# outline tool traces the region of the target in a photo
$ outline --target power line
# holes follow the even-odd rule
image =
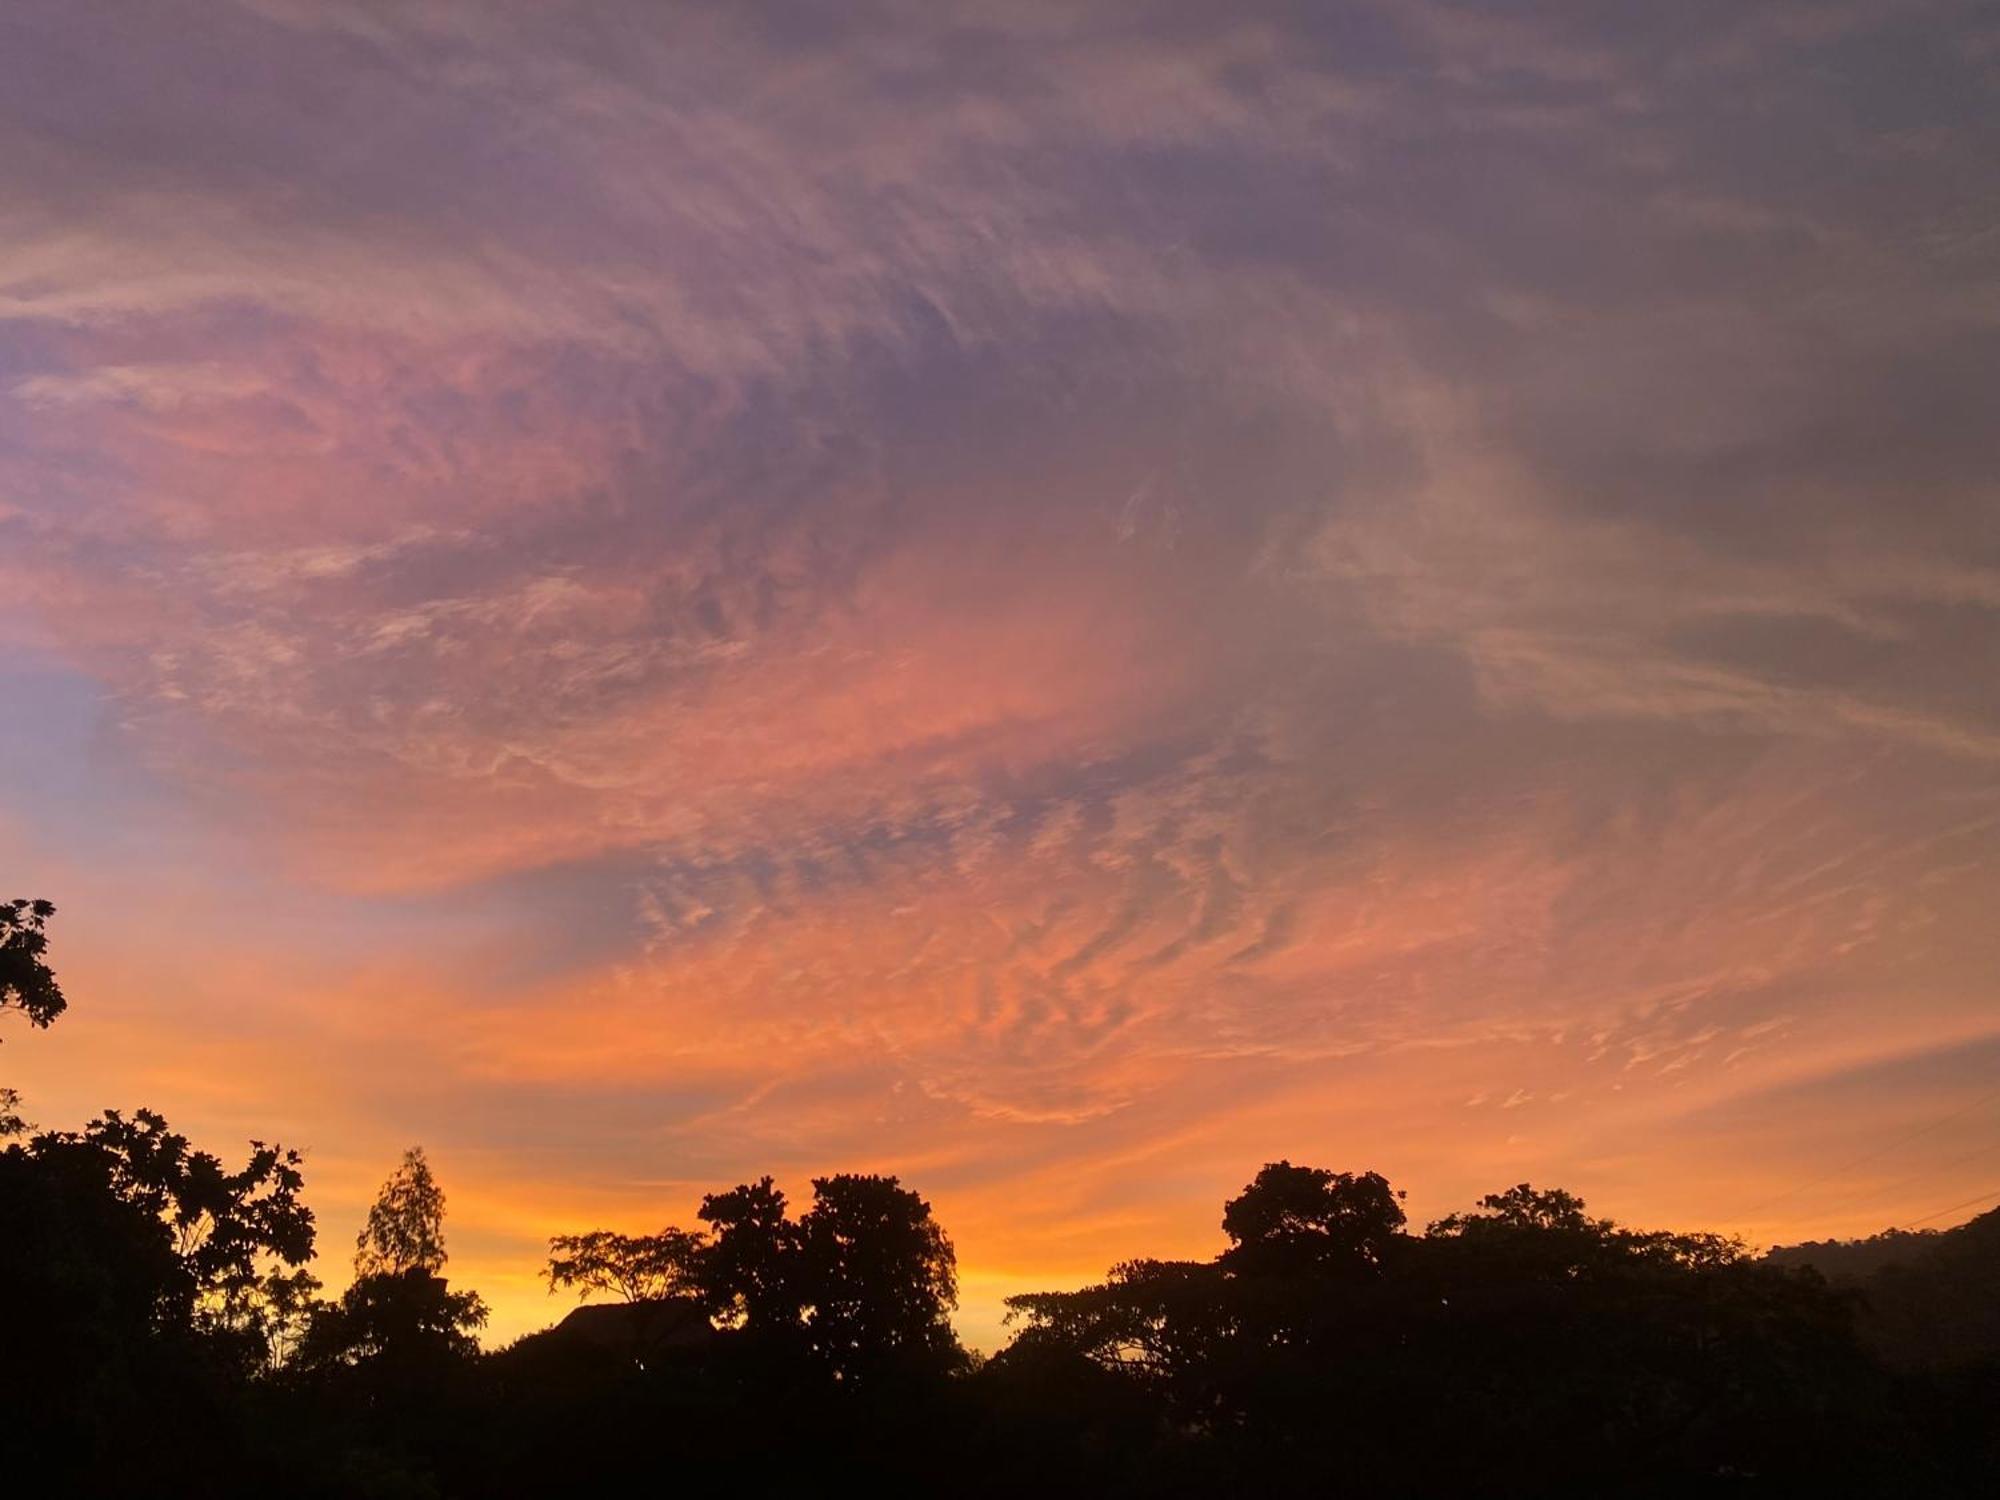
[[[1875,1160],[1937,1129],[1979,1109],[2000,1096],[2000,1088],[1994,1088],[1960,1109],[1885,1143],[1872,1148],[1850,1161],[1817,1177],[1791,1187],[1771,1198],[1739,1212],[1736,1216],[1739,1220],[1745,1220],[1799,1194],[1845,1175],[1857,1167]]]
[[[1968,1151],[1908,1174],[1880,1187],[1868,1186],[1859,1193],[1835,1200],[1828,1211],[1849,1210],[1859,1203],[1872,1198],[1885,1203],[1901,1190],[1964,1163],[1988,1156],[2000,1150],[2000,1142],[1987,1141]]]
[[[1962,1209],[1982,1203],[1990,1199],[2000,1198],[2000,1189],[1995,1189],[1910,1222],[1902,1227],[1913,1228]]]

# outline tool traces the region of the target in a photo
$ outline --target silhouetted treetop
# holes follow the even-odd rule
[[[1693,1270],[1721,1268],[1747,1260],[1747,1249],[1739,1239],[1710,1233],[1679,1233],[1633,1230],[1588,1213],[1584,1200],[1562,1189],[1538,1190],[1525,1183],[1480,1199],[1480,1210],[1448,1216],[1429,1226],[1428,1237],[1434,1241],[1461,1242],[1486,1255],[1507,1258],[1519,1271],[1572,1277],[1587,1269],[1620,1270],[1652,1265]]]
[[[314,1255],[314,1213],[302,1200],[302,1159],[296,1151],[255,1141],[245,1165],[230,1171],[212,1153],[196,1150],[157,1113],[142,1109],[129,1118],[110,1110],[79,1132],[50,1132],[34,1139],[27,1151],[43,1162],[66,1156],[86,1163],[110,1192],[162,1226],[181,1273],[180,1317],[197,1311],[226,1323],[248,1315],[246,1303],[255,1297],[263,1269],[274,1262],[289,1267],[303,1266]]]
[[[1589,1217],[1583,1200],[1561,1189],[1539,1190],[1524,1182],[1502,1192],[1485,1195],[1479,1202],[1479,1212],[1452,1214],[1432,1225],[1430,1233],[1446,1235],[1483,1232],[1491,1229],[1557,1231],[1601,1237],[1613,1230],[1611,1221]]]
[[[799,1222],[804,1294],[810,1306],[808,1329],[813,1349],[832,1366],[851,1373],[861,1366],[909,1360],[949,1361],[958,1348],[948,1317],[956,1302],[955,1251],[927,1202],[892,1176],[841,1175],[813,1180],[814,1206]]]
[[[477,1352],[476,1330],[486,1323],[489,1311],[476,1292],[453,1292],[444,1278],[416,1266],[359,1276],[336,1303],[319,1306],[300,1345],[299,1359],[307,1370],[378,1366],[401,1373],[429,1374],[450,1361],[466,1359]]]
[[[253,1140],[250,1157],[241,1168],[229,1172],[214,1154],[193,1149],[187,1137],[169,1129],[162,1116],[141,1108],[129,1120],[113,1109],[85,1128],[84,1142],[106,1153],[113,1164],[113,1181],[123,1195],[161,1217],[172,1228],[176,1250],[204,1288],[244,1285],[254,1278],[258,1256],[269,1255],[291,1266],[303,1265],[313,1254],[315,1233],[313,1211],[303,1203],[303,1158],[297,1151]]]
[[[45,925],[56,909],[49,901],[20,898],[0,903],[0,1010],[20,1011],[35,1027],[47,1027],[66,1010],[67,1002],[46,958],[48,939]]]
[[[1135,1259],[1113,1265],[1104,1283],[1074,1291],[1018,1294],[1005,1299],[1009,1322],[1021,1320],[1025,1327],[1015,1342],[1080,1355],[1109,1369],[1142,1374],[1169,1381],[1212,1355],[1240,1327],[1240,1314],[1230,1304],[1226,1279],[1217,1263]]]
[[[900,1369],[944,1369],[962,1358],[949,1317],[957,1299],[955,1250],[924,1199],[889,1176],[849,1174],[813,1179],[813,1206],[795,1221],[788,1215],[786,1197],[770,1177],[704,1197],[698,1212],[713,1238],[672,1229],[638,1239],[601,1231],[554,1239],[548,1273],[552,1283],[610,1292],[634,1300],[692,1292],[722,1327],[741,1331],[769,1351],[788,1349],[844,1380]]]
[[[405,1151],[401,1164],[381,1188],[356,1242],[355,1272],[358,1277],[415,1270],[430,1274],[438,1273],[446,1261],[443,1232],[445,1198],[432,1173],[422,1147],[414,1146]]]
[[[445,1199],[421,1147],[411,1147],[380,1191],[357,1240],[355,1280],[336,1302],[316,1304],[299,1347],[299,1363],[310,1373],[353,1380],[374,1401],[407,1400],[430,1390],[455,1365],[477,1353],[476,1331],[488,1320],[487,1306],[475,1292],[453,1292],[440,1273],[446,1258],[443,1235]]]
[[[797,1226],[788,1219],[785,1194],[768,1175],[757,1182],[703,1197],[698,1216],[709,1225],[714,1238],[703,1259],[702,1290],[714,1314],[725,1324],[770,1331],[795,1324],[802,1308],[796,1263],[799,1240]]]
[[[1234,1243],[1220,1258],[1225,1270],[1244,1275],[1292,1275],[1340,1269],[1363,1270],[1378,1267],[1406,1222],[1400,1194],[1379,1173],[1339,1173],[1282,1162],[1267,1164],[1241,1194],[1224,1207],[1223,1228]]]
[[[650,1236],[632,1236],[603,1229],[550,1238],[550,1258],[544,1272],[552,1291],[570,1286],[586,1296],[594,1292],[615,1296],[627,1302],[641,1302],[700,1292],[702,1259],[707,1243],[705,1234],[668,1227]]]
[[[273,1367],[288,1327],[274,1298],[318,1285],[303,1268],[314,1250],[314,1216],[302,1201],[298,1154],[256,1142],[247,1161],[235,1170],[190,1144],[150,1110],[128,1118],[112,1110],[79,1132],[47,1132],[0,1152],[0,1340],[13,1367],[54,1379],[64,1399],[83,1403],[139,1400],[144,1362],[172,1350],[208,1369],[247,1373]],[[65,1390],[58,1372],[80,1365],[96,1371]],[[15,1419],[38,1421],[33,1403]]]

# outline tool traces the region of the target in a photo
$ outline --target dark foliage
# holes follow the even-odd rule
[[[552,1291],[571,1287],[583,1294],[613,1295],[627,1302],[655,1301],[697,1292],[706,1236],[668,1227],[651,1236],[634,1236],[603,1230],[551,1238],[549,1261],[544,1273]]]
[[[56,912],[52,902],[22,898],[0,903],[0,1011],[13,1010],[25,1015],[33,1026],[46,1028],[66,1010],[67,1003],[55,976],[45,960],[48,944],[46,922]]]
[[[256,1143],[245,1166],[231,1172],[143,1109],[129,1121],[112,1111],[80,1133],[48,1133],[0,1152],[0,1356],[14,1379],[0,1453],[10,1472],[40,1474],[46,1492],[141,1493],[156,1485],[188,1495],[225,1491],[208,1467],[235,1442],[251,1382],[277,1363],[293,1298],[315,1284],[300,1268],[313,1252],[313,1216],[297,1197],[302,1185],[296,1153]]]
[[[1625,1495],[1851,1493],[1983,1494],[1997,1472],[1989,1410],[2000,1383],[1990,1358],[1886,1367],[1854,1332],[1861,1302],[1807,1267],[1765,1264],[1715,1236],[1639,1233],[1591,1216],[1573,1196],[1519,1186],[1413,1235],[1382,1178],[1275,1164],[1224,1210],[1231,1243],[1214,1261],[1127,1261],[1094,1287],[1013,1298],[1017,1337],[983,1364],[960,1354],[946,1319],[954,1291],[951,1247],[923,1201],[888,1177],[825,1178],[796,1220],[768,1180],[707,1199],[711,1237],[574,1238],[558,1257],[610,1257],[605,1289],[667,1292],[578,1310],[558,1327],[487,1356],[473,1342],[484,1308],[427,1262],[364,1271],[336,1301],[315,1304],[296,1348],[246,1360],[237,1342],[261,1324],[204,1317],[220,1288],[251,1286],[245,1264],[285,1267],[295,1220],[260,1208],[259,1149],[242,1172],[185,1171],[198,1156],[145,1115],[0,1152],[0,1209],[15,1226],[1,1258],[10,1368],[33,1369],[7,1437],[16,1466],[71,1460],[48,1493],[272,1493],[323,1495],[530,1496],[674,1483],[765,1495],[836,1483],[887,1493],[1186,1495],[1363,1490],[1383,1495]],[[196,1182],[221,1233],[184,1235]],[[422,1216],[441,1196],[396,1191],[383,1201]],[[641,1274],[664,1248],[674,1253],[664,1280]],[[443,1244],[435,1216],[413,1242]]]
[[[798,1324],[804,1304],[797,1268],[799,1242],[797,1225],[788,1219],[786,1198],[768,1176],[758,1182],[704,1197],[698,1216],[709,1225],[714,1239],[704,1258],[696,1282],[720,1322],[773,1338]]]
[[[46,922],[56,912],[52,902],[20,898],[0,903],[0,1014],[11,1011],[24,1015],[33,1027],[46,1028],[67,1009],[67,1002],[46,959],[48,940]],[[14,1089],[0,1085],[0,1141],[26,1134],[32,1127],[20,1112],[20,1096]]]
[[[435,1274],[446,1261],[443,1234],[445,1200],[421,1147],[407,1149],[399,1167],[383,1185],[356,1240],[355,1274],[359,1277],[415,1271]]]
[[[801,1290],[808,1307],[806,1330],[810,1351],[829,1371],[844,1379],[946,1371],[961,1357],[948,1314],[956,1302],[955,1255],[951,1243],[932,1216],[929,1204],[888,1176],[842,1175],[814,1180],[814,1206],[799,1221],[797,1239]]]
[[[1861,1241],[1810,1243],[1773,1250],[1766,1259],[1773,1264],[1812,1267],[1836,1284],[1856,1292],[1860,1308],[1859,1326],[1864,1340],[1888,1362],[1900,1368],[1954,1370],[1983,1365],[2000,1366],[2000,1209],[1991,1210],[1949,1231],[1892,1231]]]

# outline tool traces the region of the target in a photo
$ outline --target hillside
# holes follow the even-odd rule
[[[1949,1368],[2000,1360],[2000,1207],[1943,1232],[1892,1230],[1861,1240],[1809,1242],[1772,1249],[1765,1260],[1778,1266],[1810,1266],[1838,1287],[1853,1289],[1861,1301],[1860,1332],[1885,1360],[1906,1367]]]

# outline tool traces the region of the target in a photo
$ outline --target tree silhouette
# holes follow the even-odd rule
[[[47,943],[46,922],[56,909],[49,901],[21,898],[0,903],[0,1012],[12,1010],[25,1015],[32,1026],[47,1028],[67,1007],[67,1002],[46,960]],[[20,1114],[20,1095],[11,1087],[0,1087],[0,1141],[25,1134],[34,1127]]]
[[[112,1109],[88,1126],[82,1139],[112,1160],[115,1184],[122,1195],[160,1216],[172,1229],[176,1250],[203,1289],[221,1289],[249,1278],[261,1253],[296,1266],[311,1258],[314,1242],[314,1213],[301,1201],[303,1157],[297,1151],[253,1141],[251,1156],[243,1167],[231,1173],[213,1154],[193,1149],[187,1137],[171,1130],[159,1114],[141,1108],[129,1119]]]
[[[242,1296],[235,1315],[242,1332],[263,1352],[262,1369],[267,1375],[284,1367],[294,1358],[311,1324],[323,1283],[306,1268],[290,1270],[272,1269],[265,1272]]]
[[[956,1303],[955,1252],[927,1202],[892,1176],[839,1175],[813,1180],[815,1203],[799,1223],[803,1285],[810,1308],[807,1327],[812,1348],[834,1371],[849,1377],[894,1365],[943,1367],[959,1353],[948,1315]]]
[[[380,1363],[404,1370],[429,1370],[477,1352],[476,1330],[485,1325],[489,1313],[477,1292],[452,1292],[444,1278],[417,1267],[375,1272],[357,1279],[334,1305],[321,1307],[301,1342],[300,1359],[310,1367]]]
[[[714,1238],[701,1263],[700,1288],[714,1315],[726,1325],[763,1333],[796,1326],[803,1305],[798,1274],[799,1229],[786,1216],[786,1198],[768,1175],[757,1182],[703,1197],[698,1216],[709,1225]]]
[[[48,1132],[0,1152],[0,1338],[12,1382],[8,1422],[0,1425],[0,1467],[12,1473],[54,1475],[44,1493],[196,1492],[206,1486],[198,1471],[215,1464],[232,1390],[279,1358],[264,1300],[272,1283],[316,1285],[302,1268],[313,1251],[313,1220],[302,1200],[296,1153],[256,1143],[246,1164],[233,1171],[168,1128],[158,1115],[142,1109],[129,1118],[111,1111],[79,1132]],[[19,1451],[24,1440],[39,1445],[32,1459]]]
[[[1234,1244],[1219,1258],[1226,1271],[1245,1275],[1293,1275],[1340,1270],[1372,1270],[1379,1267],[1406,1222],[1401,1197],[1379,1173],[1336,1173],[1283,1161],[1265,1165],[1242,1194],[1225,1205],[1223,1227]]]
[[[148,1391],[160,1378],[183,1378],[195,1290],[162,1219],[117,1191],[110,1156],[74,1135],[47,1135],[0,1152],[0,1350],[10,1377],[7,1420],[0,1424],[0,1463],[9,1474],[53,1476],[51,1492],[84,1491],[98,1435],[143,1431]]]
[[[414,1146],[405,1151],[401,1164],[380,1190],[357,1237],[355,1263],[357,1278],[412,1270],[435,1274],[446,1261],[443,1236],[445,1197],[434,1178],[422,1148]]]
[[[411,1147],[379,1192],[356,1242],[355,1279],[336,1303],[317,1305],[299,1343],[300,1364],[320,1373],[359,1370],[374,1398],[407,1400],[435,1383],[453,1364],[477,1352],[476,1331],[486,1323],[489,1311],[476,1292],[453,1292],[440,1273],[446,1261],[443,1228],[445,1196],[433,1177],[422,1147]]]
[[[837,1378],[852,1379],[895,1366],[945,1368],[961,1356],[948,1316],[956,1301],[955,1253],[925,1200],[890,1176],[838,1175],[813,1180],[814,1204],[797,1222],[787,1218],[785,1196],[769,1177],[703,1198],[699,1214],[715,1234],[694,1260],[694,1283],[716,1320],[772,1344],[794,1342]]]
[[[1431,1227],[1431,1233],[1457,1234],[1524,1230],[1561,1232],[1602,1238],[1613,1230],[1612,1221],[1589,1217],[1582,1200],[1562,1189],[1538,1190],[1523,1182],[1500,1193],[1488,1194],[1479,1201],[1482,1212],[1452,1214]]]
[[[46,921],[56,912],[52,902],[22,898],[0,903],[0,1011],[13,1009],[25,1015],[33,1026],[47,1028],[68,1006],[67,1001],[45,958],[48,944]]]
[[[1229,1304],[1224,1278],[1217,1265],[1197,1262],[1136,1259],[1113,1265],[1105,1282],[1076,1291],[1017,1294],[1006,1299],[1009,1320],[1026,1325],[1017,1343],[1064,1351],[1087,1358],[1105,1368],[1145,1379],[1165,1392],[1205,1364],[1236,1331],[1239,1319]]]
[[[552,1291],[571,1286],[586,1296],[593,1292],[614,1296],[628,1302],[652,1301],[700,1291],[702,1258],[708,1247],[703,1233],[684,1231],[670,1226],[651,1236],[634,1236],[603,1230],[550,1238],[550,1257],[544,1272]]]
[[[1948,1372],[1956,1379],[1970,1371],[1989,1370],[2000,1394],[2000,1209],[1992,1209],[1948,1230],[1890,1230],[1863,1240],[1811,1242],[1775,1249],[1765,1258],[1770,1264],[1810,1268],[1860,1296],[1859,1329],[1867,1344],[1898,1369]]]
[[[294,1297],[300,1277],[318,1286],[302,1268],[312,1257],[315,1239],[314,1215],[301,1199],[304,1183],[299,1152],[254,1141],[250,1157],[241,1168],[230,1172],[215,1155],[193,1149],[187,1137],[171,1130],[160,1115],[142,1108],[128,1119],[114,1109],[88,1125],[80,1141],[106,1159],[113,1191],[164,1223],[188,1279],[191,1314],[212,1330],[234,1334],[246,1343],[246,1357],[262,1361],[274,1357],[267,1336],[279,1328],[263,1301],[274,1291],[283,1301]]]

